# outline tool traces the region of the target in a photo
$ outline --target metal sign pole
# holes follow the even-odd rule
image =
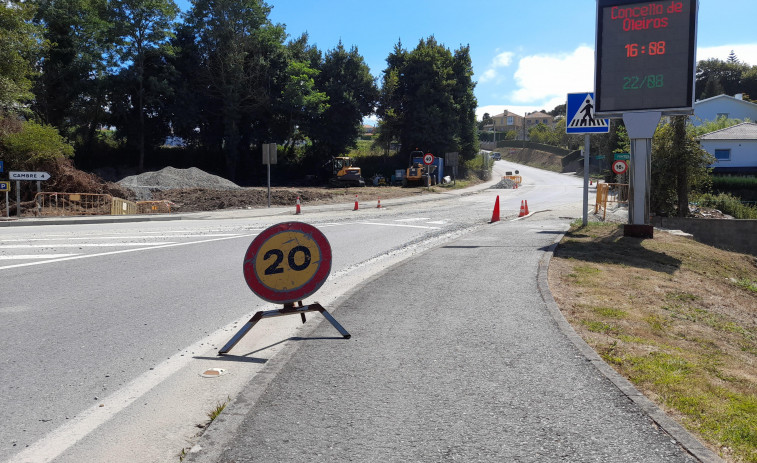
[[[17,212],[16,216],[19,217],[21,216],[20,201],[20,182],[18,179],[16,182],[16,202]]]
[[[5,192],[6,208],[6,213],[8,218],[10,218],[9,199],[9,195],[8,191]]]
[[[267,169],[267,188],[268,194],[267,207],[270,208],[271,206],[271,155],[270,144],[263,144],[264,157],[266,161]]]
[[[584,155],[584,174],[583,197],[583,227],[587,226],[588,222],[588,202],[589,192],[590,156],[590,134],[586,133],[584,143],[585,144]]]

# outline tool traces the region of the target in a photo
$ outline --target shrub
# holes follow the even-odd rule
[[[710,194],[701,194],[693,198],[695,203],[702,207],[711,207],[719,210],[724,213],[732,216],[737,219],[757,219],[757,208],[748,206],[743,204],[740,199],[729,194],[720,194],[716,195]]]
[[[21,124],[21,131],[4,134],[0,137],[0,149],[2,156],[7,162],[10,168],[17,169],[32,169],[50,161],[74,156],[74,149],[58,132],[54,127],[24,120]]]

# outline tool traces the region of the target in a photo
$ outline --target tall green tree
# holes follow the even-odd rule
[[[43,121],[56,127],[69,138],[75,141],[79,161],[86,165],[98,128],[105,123],[109,70],[114,65],[113,44],[115,39],[112,19],[107,0],[38,0],[39,7],[35,21],[44,28],[44,38],[50,45],[40,61],[41,74],[34,85],[35,98],[33,108],[35,112]]]
[[[272,109],[287,84],[288,61],[284,44],[286,34],[283,26],[272,24],[268,18],[270,7],[262,0],[196,0],[187,16],[180,39],[182,47],[179,68],[183,79],[189,82],[180,98],[181,103],[175,112],[177,123],[186,134],[195,133],[194,138],[201,141],[206,149],[222,155],[226,176],[235,180],[243,156],[250,154],[251,137],[255,136],[267,142],[271,131],[266,121],[270,119]],[[188,123],[179,114],[184,111],[193,111],[194,123]]]
[[[653,211],[662,215],[677,215],[683,217],[687,216],[689,212],[688,207],[689,195],[692,190],[703,190],[709,188],[709,166],[714,162],[714,158],[701,148],[696,140],[694,128],[687,122],[688,118],[684,116],[674,116],[670,123],[661,125],[654,134],[652,152],[651,193],[650,204]]]
[[[130,62],[131,72],[125,73],[124,77],[132,77],[137,101],[131,101],[137,115],[136,145],[139,153],[138,167],[140,171],[144,170],[145,158],[145,127],[146,99],[150,97],[146,96],[146,62],[149,54],[154,54],[156,49],[166,51],[173,34],[173,22],[180,10],[172,0],[113,0],[113,15],[115,23],[118,24],[117,33],[118,38],[117,49],[121,64],[125,66]]]
[[[410,152],[416,148],[440,154],[450,151],[463,152],[467,157],[475,148],[475,113],[469,109],[475,106],[475,99],[472,95],[472,72],[469,64],[468,49],[464,47],[457,51],[455,56],[433,37],[422,39],[413,51],[407,52],[398,44],[387,59],[387,67],[384,72],[384,85],[392,87],[382,89],[379,107],[379,117],[391,116],[391,122],[379,124],[380,138],[385,130],[398,130],[403,152]]]
[[[35,6],[29,2],[14,0],[0,1],[0,112],[21,111],[33,97],[31,90],[32,86],[32,80],[37,74],[35,66],[46,45],[41,34],[42,30],[32,22],[36,11]]]
[[[717,96],[711,94],[720,91],[728,95],[734,95],[741,92],[740,82],[743,73],[749,70],[749,66],[739,62],[727,62],[717,59],[699,60],[696,71],[695,94],[698,100],[706,97]]]
[[[372,113],[378,97],[378,91],[369,69],[356,47],[346,50],[341,42],[336,47],[326,53],[320,66],[320,72],[316,79],[317,87],[328,97],[328,107],[319,114],[315,113],[308,131],[317,159],[328,160],[329,157],[344,154],[352,147],[356,146],[356,142],[361,134],[363,117]]]

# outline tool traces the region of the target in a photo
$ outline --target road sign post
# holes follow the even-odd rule
[[[590,134],[595,133],[608,133],[610,126],[609,119],[604,119],[595,117],[594,93],[590,92],[567,94],[566,111],[567,118],[566,129],[566,134],[585,134],[584,141],[584,178],[583,201],[583,224],[585,227],[588,223],[590,159]]]
[[[13,171],[9,171],[9,180],[16,180],[16,199],[17,215],[19,218],[21,214],[20,201],[20,181],[37,181],[37,193],[41,192],[41,181],[47,180],[50,178],[50,174],[46,172],[35,172]]]
[[[5,199],[6,215],[9,219],[10,216],[9,201],[9,195],[10,187],[11,183],[8,181],[0,181],[0,191],[4,191],[5,195]]]
[[[348,340],[350,335],[319,303],[303,305],[302,300],[317,291],[325,281],[330,273],[332,257],[330,244],[324,235],[316,228],[311,225],[299,222],[285,222],[270,227],[258,235],[249,246],[243,260],[243,274],[248,286],[256,295],[269,302],[285,304],[282,310],[258,311],[219,351],[219,356],[228,353],[252,328],[258,322],[264,318],[300,314],[303,324],[306,320],[305,312],[319,312]]]

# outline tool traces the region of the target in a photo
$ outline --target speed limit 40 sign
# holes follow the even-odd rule
[[[424,164],[429,165],[433,164],[434,161],[434,157],[432,153],[426,153],[423,158],[423,160]]]
[[[311,225],[299,222],[288,222],[275,225],[265,230],[252,241],[244,257],[243,266],[244,278],[252,291],[266,301],[277,303],[288,303],[300,301],[317,291],[323,284],[330,273],[332,257],[330,244],[324,235],[316,228]]]

